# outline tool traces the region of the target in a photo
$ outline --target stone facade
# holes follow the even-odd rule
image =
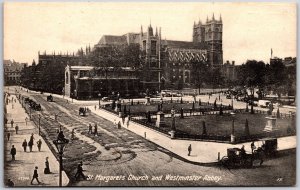
[[[3,61],[4,71],[4,85],[15,85],[20,83],[21,77],[21,72],[23,69],[23,68],[27,66],[27,63],[20,63],[13,61],[9,60],[5,60]]]
[[[206,43],[208,46],[207,50],[208,52],[208,63],[213,66],[218,66],[223,64],[223,52],[222,41],[223,25],[221,15],[219,20],[215,19],[214,15],[213,15],[211,20],[207,19],[205,23],[202,23],[200,19],[198,23],[194,22],[193,33],[193,42],[196,43]]]

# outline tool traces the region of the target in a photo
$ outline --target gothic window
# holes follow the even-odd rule
[[[156,41],[151,41],[151,55],[156,55]]]
[[[66,72],[66,84],[68,84],[69,79],[68,72]]]
[[[143,43],[142,50],[146,50],[146,41],[143,41]]]

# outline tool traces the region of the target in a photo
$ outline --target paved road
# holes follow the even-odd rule
[[[119,129],[110,121],[93,113],[85,117],[78,116],[78,106],[87,105],[86,101],[83,105],[79,102],[72,102],[55,96],[55,102],[46,102],[46,96],[35,93],[24,93],[40,102],[44,110],[42,113],[42,123],[43,133],[46,133],[48,139],[52,139],[61,124],[65,134],[69,139],[73,128],[75,132],[75,137],[66,148],[64,163],[64,168],[70,179],[70,186],[211,186],[209,185],[217,186],[266,185],[275,184],[282,185],[295,184],[295,152],[283,153],[279,155],[277,159],[266,160],[262,168],[229,170],[224,168],[216,167],[206,167],[185,162],[180,157],[136,134],[123,128]],[[79,161],[83,161],[86,175],[93,176],[92,180],[85,180],[75,181],[74,176]],[[97,123],[99,135],[95,136],[88,133],[88,123]],[[195,180],[178,180],[178,178],[165,178],[169,175],[176,176],[188,176],[192,175],[202,177]],[[284,180],[277,182],[276,180],[284,175]],[[55,122],[54,113],[58,114],[58,118]],[[39,113],[33,112],[33,116]],[[112,175],[114,179],[107,177]]]

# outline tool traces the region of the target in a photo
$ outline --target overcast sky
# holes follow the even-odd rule
[[[208,15],[211,19],[213,12],[217,20],[222,14],[223,26],[223,60],[235,60],[237,64],[241,64],[248,59],[262,60],[268,62],[271,55],[271,47],[273,50],[273,56],[281,57],[296,56],[296,4],[292,3],[183,3],[138,3],[133,3],[5,3],[4,8],[4,59],[13,59],[19,62],[28,62],[30,65],[34,58],[37,62],[38,51],[43,52],[51,53],[55,50],[56,54],[59,52],[76,52],[80,47],[84,47],[90,43],[92,47],[100,40],[101,36],[106,34],[115,35],[121,35],[130,32],[139,32],[142,24],[145,31],[151,20],[152,27],[161,27],[163,39],[188,41],[192,41],[192,36],[193,22],[201,19],[204,23]]]

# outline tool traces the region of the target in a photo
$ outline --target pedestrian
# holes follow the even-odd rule
[[[92,126],[90,122],[88,127],[89,129],[88,133],[91,134],[92,134]]]
[[[14,182],[10,179],[8,179],[6,186],[9,187],[14,187]]]
[[[130,117],[129,115],[127,118],[127,129],[129,127]]]
[[[19,127],[17,123],[15,127],[16,134],[18,134]]]
[[[188,147],[188,155],[189,157],[192,150],[191,143]]]
[[[14,122],[12,118],[11,123],[11,128],[13,128],[13,127]]]
[[[254,145],[254,140],[251,144],[252,155],[253,153],[256,148],[255,143]]]
[[[10,132],[8,130],[7,135],[8,142],[10,139]]]
[[[71,139],[73,140],[75,137],[75,132],[73,128],[71,134]]]
[[[33,132],[28,143],[29,149],[30,147],[30,152],[32,152],[32,148],[34,143],[34,139]]]
[[[16,149],[14,146],[15,145],[12,145],[11,152],[10,152],[12,156],[12,161],[15,161]]]
[[[45,165],[44,174],[50,174],[51,173],[50,170],[49,164],[48,157],[46,157]]]
[[[97,135],[98,137],[98,131],[97,130],[98,126],[97,128],[97,123],[95,123],[94,128],[94,135],[96,136]]]
[[[119,121],[117,125],[118,129],[121,129],[121,122]]]
[[[25,121],[26,126],[27,126],[28,118],[26,116]]]
[[[75,175],[75,179],[78,180],[80,176],[81,177],[83,177],[81,178],[86,179],[85,175],[83,173],[83,167],[82,169],[83,162],[82,161],[78,164],[77,169],[77,171]]]
[[[35,166],[33,177],[31,181],[31,186],[33,183],[33,181],[35,178],[38,183],[39,185],[41,183],[38,178],[38,168],[39,167]]]
[[[24,150],[24,152],[26,152],[27,146],[27,142],[25,138],[22,144],[22,146]]]
[[[95,104],[94,108],[96,112],[96,110],[97,106]]]
[[[41,149],[42,142],[40,138],[37,142],[38,151],[42,150]]]

